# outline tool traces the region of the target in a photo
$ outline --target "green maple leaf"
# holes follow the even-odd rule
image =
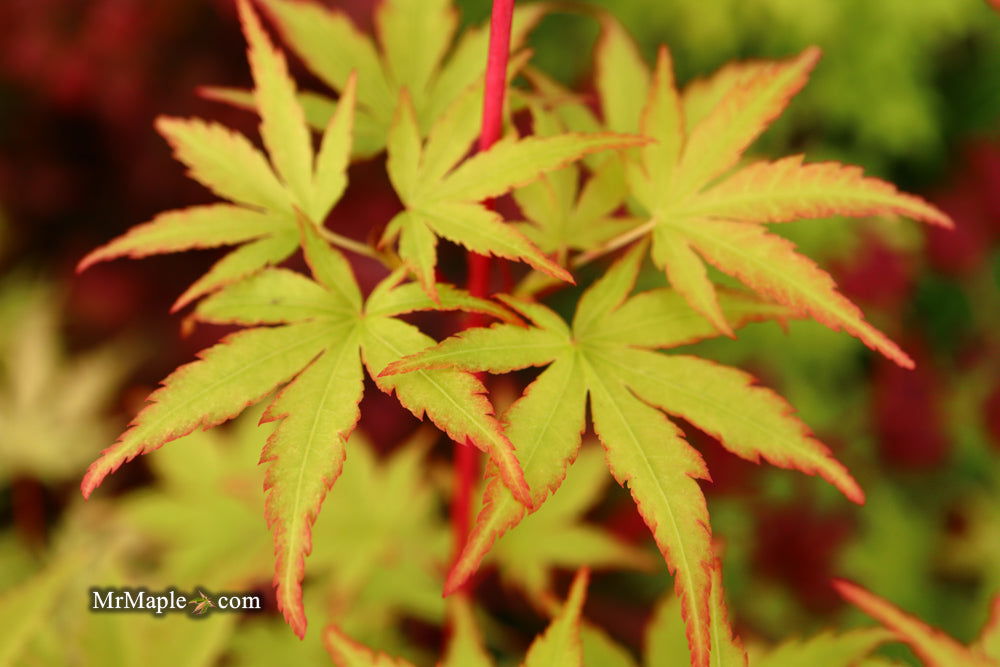
[[[5,629],[0,638],[0,665],[84,664],[89,665],[133,664],[164,666],[180,663],[203,666],[215,664],[221,659],[238,618],[235,614],[216,615],[202,623],[194,623],[182,614],[166,614],[161,617],[143,613],[96,613],[90,608],[95,585],[102,586],[111,583],[132,588],[162,589],[163,582],[149,579],[149,569],[134,567],[138,556],[136,535],[109,504],[93,503],[71,507],[61,522],[45,555],[44,563],[34,575],[25,577],[14,586],[0,591],[0,619]]]
[[[716,587],[713,582],[713,599],[710,603],[709,611],[713,627],[713,648],[711,666],[732,667],[751,665],[766,667],[797,667],[801,665],[820,665],[824,667],[853,667],[869,656],[877,647],[892,639],[891,634],[882,628],[863,628],[840,633],[824,632],[807,638],[789,640],[770,647],[752,643],[747,651],[729,629],[728,614],[724,600],[715,596],[715,591],[721,591],[721,583]],[[679,664],[690,664],[690,655],[686,640],[680,601],[676,596],[667,595],[657,604],[652,617],[645,629],[644,667],[667,667]],[[610,667],[616,667],[633,664],[625,662],[605,662]],[[718,563],[713,571],[714,582],[720,582]]]
[[[291,48],[320,80],[341,95],[339,102],[319,93],[302,93],[299,98],[309,124],[320,132],[341,103],[352,71],[358,74],[355,157],[369,157],[383,150],[400,93],[405,89],[411,97],[421,130],[425,134],[441,113],[469,88],[484,78],[489,35],[485,25],[468,29],[452,46],[458,23],[457,12],[449,0],[388,0],[380,4],[375,13],[377,44],[365,33],[358,29],[344,12],[315,3],[292,0],[265,0],[263,4]],[[549,9],[543,2],[518,6],[514,11],[510,49],[515,52],[523,43],[527,35]],[[207,88],[203,92],[207,97],[246,108],[259,108],[259,104],[248,92],[230,88]]]
[[[264,580],[273,563],[273,548],[261,529],[260,470],[250,465],[259,455],[261,437],[268,433],[257,426],[262,409],[254,408],[247,411],[226,430],[195,431],[173,442],[172,446],[150,460],[150,466],[159,481],[156,486],[141,489],[122,500],[121,511],[138,532],[157,545],[164,580],[177,584],[202,581],[225,590],[240,590]]]
[[[749,652],[752,665],[766,667],[794,667],[807,664],[834,667],[851,667],[861,664],[876,648],[892,639],[891,634],[879,627],[869,627],[840,632],[827,631],[807,638],[788,640],[768,649],[752,645]]]
[[[892,634],[882,628],[863,628],[840,633],[824,632],[807,638],[789,640],[770,647],[754,643],[746,651],[739,639],[733,635],[728,618],[728,611],[722,598],[721,569],[717,560],[712,570],[712,594],[709,604],[712,650],[709,664],[713,667],[745,667],[749,665],[768,667],[797,667],[808,664],[826,667],[850,667],[870,663],[864,662],[876,648],[892,639]],[[681,602],[677,596],[668,594],[656,606],[644,633],[644,651],[642,665],[646,667],[671,667],[682,664],[692,664]],[[626,651],[596,628],[585,625],[582,632],[585,664],[598,664],[604,667],[636,667],[636,663]]]
[[[449,598],[448,616],[452,628],[445,655],[441,663],[441,667],[492,667],[494,663],[484,645],[483,639],[476,622],[473,607],[468,597],[464,595],[454,595]]]
[[[504,138],[486,151],[461,162],[480,130],[481,92],[475,86],[460,96],[432,126],[426,141],[422,141],[415,113],[408,94],[403,93],[388,139],[388,172],[394,187],[405,207],[386,227],[381,244],[398,241],[400,256],[432,298],[436,298],[434,270],[437,262],[437,239],[443,237],[476,253],[523,261],[553,277],[572,282],[571,275],[542,252],[514,226],[504,224],[502,217],[481,202],[486,199],[500,196],[588,153],[642,143],[641,137],[605,133],[587,134],[569,133],[546,137]]]
[[[60,305],[51,287],[15,279],[6,281],[0,288],[0,404],[0,477],[4,482],[21,475],[34,476],[46,481],[60,481],[76,476],[92,450],[114,433],[103,414],[113,401],[123,379],[137,361],[135,344],[122,341],[70,356],[66,354],[58,316]]]
[[[270,403],[261,421],[279,421],[260,457],[269,464],[265,478],[267,518],[275,536],[277,602],[294,630],[302,636],[306,625],[300,601],[304,559],[311,549],[311,528],[324,497],[340,473],[346,453],[345,442],[359,419],[358,404],[362,397],[364,368],[384,392],[393,393],[417,418],[426,415],[457,443],[470,443],[489,453],[517,497],[528,503],[528,490],[510,442],[495,419],[481,383],[471,374],[455,370],[425,371],[399,378],[379,378],[379,372],[391,362],[433,344],[433,340],[396,316],[418,310],[464,309],[511,320],[512,315],[495,304],[468,296],[465,292],[443,285],[438,287],[439,303],[432,302],[415,284],[401,284],[399,271],[380,283],[364,303],[347,260],[318,236],[312,224],[302,223],[303,247],[315,281],[285,269],[267,269],[242,282],[231,285],[202,302],[195,313],[201,321],[252,326],[201,352],[199,360],[182,367],[166,378],[127,431],[90,466],[81,485],[85,497],[124,462],[199,428],[208,428],[232,418],[282,385],[286,385]]]
[[[582,667],[584,654],[581,638],[581,616],[590,574],[583,568],[577,574],[571,586],[566,602],[555,614],[545,631],[534,639],[521,663],[521,667],[549,667],[553,665]],[[473,616],[471,604],[460,594],[452,600],[449,608],[452,631],[441,667],[491,667],[495,664],[485,650]],[[410,662],[377,652],[355,641],[335,625],[326,629],[325,642],[335,663],[343,667],[413,667]]]
[[[899,609],[889,602],[850,582],[840,580],[834,582],[834,586],[844,598],[877,620],[894,635],[896,639],[910,645],[916,654],[930,667],[966,666],[971,667],[997,667],[1000,663],[1000,595],[995,598],[990,606],[991,613],[978,639],[970,646],[964,646],[953,638]]]
[[[202,296],[288,258],[298,247],[297,219],[301,214],[319,226],[344,192],[354,118],[355,78],[347,78],[341,104],[326,124],[319,150],[314,152],[303,110],[282,54],[274,48],[246,0],[240,0],[240,13],[249,48],[248,55],[255,82],[254,96],[261,113],[261,133],[270,161],[244,136],[218,124],[195,119],[159,118],[156,126],[174,148],[175,156],[188,167],[190,176],[230,203],[199,206],[164,213],[86,255],[77,268],[81,271],[95,263],[125,256],[138,257],[202,248],[238,245],[184,292],[173,305],[175,311]]]
[[[439,499],[426,479],[426,453],[436,432],[428,426],[380,460],[366,436],[356,429],[349,438],[343,472],[330,492],[315,525],[308,567],[309,585],[303,587],[304,606],[309,615],[325,618],[332,613],[338,624],[361,639],[395,647],[400,644],[395,624],[401,614],[438,624],[444,616],[440,569],[448,554],[448,527],[437,511]],[[230,428],[197,431],[177,440],[149,460],[159,484],[128,495],[120,509],[135,531],[154,543],[159,555],[159,582],[205,581],[225,590],[249,590],[270,579],[274,566],[274,543],[262,526],[260,489],[263,473],[256,464],[262,440],[275,425],[257,427],[263,405],[243,413]],[[273,631],[260,628],[250,633],[270,648],[287,641],[287,631],[275,625]]]
[[[5,631],[0,641],[0,664],[13,665],[29,651],[33,639],[40,634],[44,634],[46,626],[45,619],[50,615],[69,586],[76,569],[73,563],[64,558],[31,577],[26,578],[13,587],[0,592],[0,620],[4,623]]]
[[[944,213],[917,197],[900,193],[889,183],[863,176],[861,169],[832,162],[805,164],[801,155],[770,162],[755,162],[734,171],[744,152],[788,104],[790,98],[802,88],[820,56],[815,47],[788,61],[739,64],[722,69],[715,77],[692,86],[682,97],[674,84],[671,61],[666,48],[661,48],[655,71],[650,76],[635,46],[618,24],[608,21],[598,50],[597,85],[606,122],[611,130],[640,133],[655,141],[632,153],[625,168],[629,190],[646,214],[646,221],[596,253],[647,235],[652,238],[651,256],[680,294],[723,333],[733,335],[718,303],[717,292],[706,271],[707,263],[749,285],[758,292],[836,330],[844,330],[903,366],[913,366],[910,358],[882,333],[864,321],[861,311],[837,291],[833,279],[781,237],[768,232],[763,224],[832,216],[901,215],[949,228],[952,223]]]
[[[602,498],[608,480],[602,453],[598,448],[584,446],[559,490],[536,511],[499,539],[486,561],[495,562],[503,579],[518,586],[537,601],[541,601],[551,588],[550,573],[555,568],[576,569],[580,567],[598,568],[619,567],[648,568],[650,561],[646,553],[619,541],[598,528],[582,521],[583,516]]]
[[[449,541],[447,525],[438,512],[439,498],[426,480],[427,454],[437,435],[432,429],[419,431],[384,459],[378,460],[375,448],[356,433],[348,445],[351,455],[343,474],[331,492],[326,508],[317,525],[317,533],[325,536],[319,550],[313,556],[320,566],[328,564],[331,571],[330,581],[340,607],[357,616],[367,612],[379,616],[388,608],[395,614],[405,613],[439,623],[444,604],[440,592],[440,564],[447,560]]]
[[[504,296],[504,301],[533,322],[535,326],[497,325],[487,329],[471,329],[419,354],[390,364],[384,376],[440,367],[503,373],[532,366],[548,366],[506,414],[507,430],[531,490],[532,507],[538,507],[561,482],[580,445],[588,396],[595,430],[604,447],[609,468],[617,481],[629,488],[672,573],[686,616],[695,664],[707,664],[709,652],[708,602],[710,597],[711,537],[705,500],[696,480],[709,478],[703,460],[685,441],[681,430],[659,410],[682,418],[720,440],[732,452],[755,463],[762,458],[776,465],[821,475],[854,501],[861,502],[863,494],[851,476],[793,415],[791,407],[774,393],[754,385],[751,375],[687,355],[661,355],[651,349],[672,347],[716,335],[718,331],[671,290],[652,290],[629,298],[646,248],[640,243],[582,296],[571,326],[541,305]],[[522,519],[527,509],[494,481],[487,486],[484,504],[466,548],[450,574],[446,589],[455,590],[475,569],[497,538]],[[788,316],[788,310],[744,295],[719,292],[727,323],[737,326],[753,319]]]
[[[601,161],[595,165],[590,179],[581,185],[581,167],[574,164],[541,176],[537,181],[514,191],[513,196],[526,217],[526,223],[519,223],[519,229],[546,254],[555,254],[563,266],[570,250],[583,251],[600,245],[634,227],[640,221],[615,215],[616,211],[624,204],[627,193],[622,164],[618,159],[610,158]],[[534,132],[536,136],[555,136],[572,128],[559,115],[558,111],[545,110],[538,104],[531,105]]]
[[[668,595],[662,599],[653,611],[653,615],[645,630],[645,667],[664,667],[677,664],[695,664],[695,651],[687,639],[690,635],[686,627],[682,600],[676,596]],[[721,563],[715,558],[711,570],[712,587],[707,607],[711,648],[709,664],[713,667],[744,667],[748,664],[747,655],[740,640],[733,635],[728,618],[728,611],[723,596]]]

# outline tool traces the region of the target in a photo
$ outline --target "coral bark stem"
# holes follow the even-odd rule
[[[500,138],[503,122],[503,111],[506,88],[506,73],[509,54],[511,29],[514,0],[494,0],[492,8],[482,121],[479,143],[479,151],[487,150]],[[477,451],[466,443],[458,443],[454,461],[455,488],[452,500],[451,514],[454,540],[454,559],[459,556],[468,538],[471,522],[471,511],[473,495],[477,481],[480,475]],[[470,252],[468,256],[468,273],[467,286],[470,293],[478,297],[487,297],[490,289],[490,258]],[[482,315],[470,314],[465,322],[465,328],[480,326],[485,323]]]

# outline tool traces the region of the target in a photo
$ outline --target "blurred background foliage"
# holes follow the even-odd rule
[[[169,302],[213,259],[212,253],[101,265],[77,277],[71,269],[85,251],[163,209],[206,202],[210,196],[190,185],[151,125],[155,114],[204,115],[252,132],[253,117],[197,98],[196,85],[248,85],[243,46],[230,0],[5,0],[0,9],[0,472],[0,664],[218,664],[325,663],[318,630],[331,619],[360,641],[430,665],[441,643],[445,606],[439,595],[448,548],[446,468],[450,447],[377,392],[366,392],[361,431],[350,444],[349,464],[319,516],[305,587],[311,626],[306,640],[298,643],[276,615],[270,591],[271,546],[262,511],[259,449],[266,435],[252,413],[230,427],[189,436],[126,468],[96,500],[80,502],[76,486],[84,467],[127,421],[159,378],[226,331],[205,326],[182,337],[181,316],[168,316]],[[737,339],[703,343],[697,353],[749,369],[791,401],[803,418],[859,478],[869,497],[865,507],[853,507],[816,479],[737,461],[706,436],[691,432],[714,474],[706,489],[722,551],[732,617],[757,656],[782,639],[871,623],[841,602],[828,584],[834,575],[853,579],[967,643],[984,623],[988,599],[1000,590],[1000,77],[1000,17],[981,0],[714,0],[603,0],[559,7],[530,38],[537,67],[590,97],[595,14],[610,10],[631,30],[648,58],[662,41],[670,45],[682,84],[730,60],[785,56],[817,43],[826,53],[808,86],[754,150],[765,155],[795,153],[850,162],[928,197],[957,220],[952,234],[895,221],[822,221],[780,229],[836,275],[844,291],[918,360],[917,371],[903,371],[872,355],[853,339],[809,323],[751,325]],[[607,632],[586,634],[587,653],[601,664],[674,664],[683,646],[644,640],[645,625],[673,623],[668,579],[625,492],[595,474],[598,452],[587,450],[552,503],[501,541],[478,585],[479,619],[492,651],[517,657],[544,622],[552,594],[563,595],[570,570],[585,563],[599,568],[585,610]],[[88,613],[83,606],[90,586],[259,591],[269,607],[258,615],[212,614],[202,620]],[[380,161],[354,165],[349,193],[333,220],[363,238],[366,220],[388,221],[398,205],[383,182]],[[362,0],[329,1],[370,30],[372,3]],[[464,25],[479,23],[489,15],[486,0],[460,0]],[[880,650],[889,659],[918,664],[906,649],[894,644]],[[296,72],[307,88],[316,85],[301,68]]]

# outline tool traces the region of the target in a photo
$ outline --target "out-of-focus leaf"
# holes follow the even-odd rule
[[[637,667],[629,651],[609,637],[604,631],[597,627],[584,621],[581,625],[580,634],[583,650],[584,666],[599,665],[606,667]]]
[[[537,600],[551,589],[551,571],[557,568],[574,569],[585,566],[595,569],[617,567],[647,568],[652,564],[647,554],[615,539],[605,532],[583,522],[582,517],[602,496],[608,480],[601,449],[593,447],[584,447],[559,490],[537,511],[526,518],[498,541],[487,561],[497,564],[502,579],[518,586]]]
[[[578,572],[570,588],[569,596],[561,610],[557,613],[544,633],[534,640],[528,650],[523,667],[544,667],[555,664],[581,667],[583,663],[583,652],[580,636],[580,621],[589,579],[589,571],[584,569]]]
[[[8,307],[0,311],[0,412],[0,480],[20,475],[36,476],[47,481],[60,481],[78,474],[88,455],[110,437],[111,426],[104,414],[125,376],[137,361],[137,350],[133,343],[122,341],[71,356],[66,352],[58,314],[59,302],[49,286],[31,286],[10,282],[0,289],[9,298]]]
[[[910,645],[929,667],[948,667],[961,665],[971,667],[996,667],[1000,662],[982,651],[979,647],[967,648],[949,636],[927,625],[918,619],[909,615],[885,600],[849,582],[838,580],[834,584],[839,593],[847,600],[857,606],[877,620],[893,633],[897,639]],[[991,632],[988,624],[986,636]]]
[[[483,642],[475,622],[472,606],[466,596],[458,594],[451,597],[449,602],[450,637],[448,642],[446,654],[439,667],[492,667],[493,662],[483,646]]]
[[[840,633],[827,632],[804,639],[785,641],[775,647],[769,649],[751,648],[750,655],[752,665],[764,667],[794,667],[800,665],[814,665],[818,667],[850,667],[857,664],[879,646],[892,638],[892,634],[881,628],[867,628]]]

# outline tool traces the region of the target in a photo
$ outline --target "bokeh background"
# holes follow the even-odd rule
[[[270,543],[262,515],[258,451],[264,437],[252,416],[231,427],[187,438],[123,469],[86,505],[76,490],[83,469],[115,436],[161,377],[226,331],[208,326],[187,332],[169,305],[215,258],[212,252],[103,264],[75,276],[74,266],[85,252],[161,211],[211,201],[211,195],[189,180],[151,124],[158,114],[207,116],[253,135],[254,116],[198,97],[198,85],[250,85],[234,4],[229,0],[1,0],[0,5],[0,627],[14,629],[0,643],[0,664],[260,664],[325,661],[317,630],[332,617],[361,640],[426,661],[441,640],[440,563],[447,557],[446,469],[449,447],[377,392],[367,392],[353,466],[323,507],[307,581],[311,634],[300,644],[271,610],[251,618],[220,614],[205,621],[88,614],[83,607],[87,587],[124,584],[269,592]],[[854,163],[934,202],[956,219],[954,233],[900,221],[830,219],[780,228],[835,275],[844,292],[918,361],[917,371],[902,371],[848,337],[812,324],[752,325],[738,339],[699,345],[699,353],[747,368],[790,400],[802,417],[858,477],[869,496],[866,506],[854,507],[815,479],[742,463],[704,436],[691,435],[706,456],[715,482],[705,487],[716,532],[722,540],[731,612],[741,635],[763,643],[866,622],[831,590],[830,577],[849,577],[966,642],[975,636],[1000,585],[1000,66],[1000,15],[981,0],[665,0],[608,0],[552,13],[532,35],[535,65],[586,94],[592,90],[590,48],[599,30],[592,13],[603,4],[631,30],[650,61],[659,42],[670,45],[682,84],[732,59],[787,56],[815,43],[826,53],[810,83],[754,151],[773,156],[793,153]],[[562,592],[573,551],[555,549],[544,567],[523,568],[535,539],[572,538],[570,519],[584,518],[599,566],[586,614],[633,654],[642,650],[644,625],[670,583],[628,498],[583,459],[574,492],[502,550],[479,586],[491,648],[516,654],[545,622],[535,600],[551,579]],[[347,197],[333,214],[332,224],[362,238],[369,220],[384,225],[397,207],[379,160],[354,166]],[[370,30],[374,2],[329,0]],[[461,1],[463,25],[478,24],[489,16],[486,0]],[[918,665],[905,648],[893,646],[884,655]],[[295,73],[304,87],[320,88],[295,61]]]

